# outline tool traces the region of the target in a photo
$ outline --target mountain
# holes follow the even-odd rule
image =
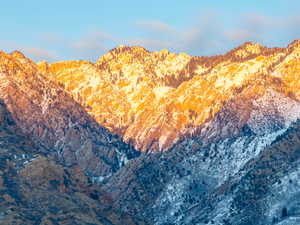
[[[97,224],[101,225],[112,224],[145,224],[143,221],[129,216],[119,210],[111,208],[110,199],[104,192],[97,191],[100,189],[97,185],[91,183],[90,180],[84,173],[80,166],[76,165],[66,167],[58,162],[50,156],[49,152],[35,145],[29,136],[24,134],[14,121],[11,114],[7,109],[6,105],[1,100],[0,105],[0,207],[0,224],[13,224],[17,225],[26,224]],[[98,196],[101,196],[101,203]]]
[[[140,47],[133,47],[119,46],[101,57],[95,64],[84,61],[72,61],[49,64],[45,62],[39,63],[39,68],[52,80],[61,83],[74,99],[85,107],[86,111],[99,123],[122,138],[125,142],[130,143],[137,149],[144,152],[148,151],[152,152],[165,150],[171,147],[179,140],[188,136],[196,131],[207,138],[209,137],[204,130],[222,108],[238,95],[244,95],[249,98],[259,98],[264,95],[267,87],[275,91],[299,100],[299,82],[297,78],[299,46],[299,41],[295,41],[287,48],[268,48],[252,43],[247,43],[223,55],[208,57],[192,57],[183,53],[176,54],[163,50],[159,52],[150,52]]]
[[[187,139],[178,144],[167,152],[162,154],[154,154],[135,159],[128,165],[119,170],[104,186],[104,190],[108,191],[114,200],[114,205],[133,215],[142,215],[154,224],[216,224],[225,225],[229,224],[244,225],[299,224],[299,174],[299,161],[300,151],[299,120],[288,128],[275,132],[257,136],[253,134],[236,138],[232,138],[206,146],[197,138]]]
[[[154,224],[158,225],[175,224],[187,225],[192,224],[244,225],[299,224],[300,212],[299,202],[300,106],[300,40],[296,40],[286,48],[268,48],[255,43],[246,43],[223,55],[204,57],[197,57],[171,53],[166,50],[151,52],[141,47],[120,46],[101,56],[96,63],[81,60],[52,63],[43,62],[34,63],[20,52],[6,53],[0,51],[0,224]]]
[[[40,74],[35,63],[28,59],[21,52],[15,52],[8,54],[0,52],[0,94],[1,98],[0,107],[0,158],[1,162],[0,175],[0,224],[123,224],[125,220],[130,224],[145,224],[142,220],[129,216],[117,209],[113,209],[109,204],[110,198],[103,192],[99,193],[97,183],[105,179],[113,174],[131,158],[138,156],[137,152],[94,121],[60,86],[49,81]]]
[[[132,147],[124,143],[104,128],[94,121],[92,117],[88,115],[82,106],[77,103],[65,92],[61,86],[48,80],[40,73],[36,64],[27,58],[21,52],[13,52],[12,54],[0,53],[0,86],[1,84],[0,96],[18,127],[22,130],[23,133],[30,136],[37,146],[46,149],[60,161],[69,166],[77,164],[87,173],[99,179],[103,179],[113,173],[129,159],[139,154]]]

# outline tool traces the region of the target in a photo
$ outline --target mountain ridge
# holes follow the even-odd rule
[[[40,73],[38,67],[34,63],[19,52],[15,52],[10,55],[3,53],[0,54],[0,87],[0,97],[5,103],[15,122],[24,134],[31,136],[36,145],[48,150],[56,157],[67,165],[79,164],[84,171],[92,176],[107,176],[115,171],[122,164],[128,159],[138,154],[131,146],[127,145],[113,135],[105,128],[99,125],[92,117],[88,115],[83,107],[72,99],[64,90],[60,85],[49,80]],[[124,152],[117,150],[118,145]]]
[[[206,121],[212,119],[223,106],[223,102],[227,101],[246,86],[267,83],[271,81],[283,83],[276,90],[299,100],[298,84],[292,62],[298,65],[297,57],[298,41],[296,40],[286,48],[268,48],[255,43],[248,42],[222,55],[206,57],[189,56],[183,53],[175,54],[166,50],[151,52],[139,46],[130,47],[123,46],[113,49],[99,58],[95,64],[85,61],[72,61],[49,64],[38,64],[40,70],[46,73],[51,80],[63,84],[76,101],[83,105],[93,118],[112,132],[122,137],[125,142],[132,143],[136,149],[143,151],[161,151],[170,147],[186,134],[186,129],[202,125]],[[277,76],[285,68],[290,68],[291,71],[284,72],[286,76]],[[292,61],[283,60],[289,57],[293,58]]]
[[[300,69],[300,40],[291,43],[287,48],[266,48],[257,44],[247,43],[223,55],[208,57],[195,57],[184,54],[175,54],[168,51],[152,52],[140,47],[131,48],[124,46],[114,49],[103,56],[95,63],[81,60],[53,63],[43,62],[36,64],[18,51],[8,54],[0,51],[0,224],[67,224],[151,224],[160,225],[171,224],[182,225],[193,224],[244,225],[299,224],[299,173]]]

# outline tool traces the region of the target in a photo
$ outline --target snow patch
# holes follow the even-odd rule
[[[167,86],[159,86],[161,87],[157,87],[153,89],[153,91],[156,97],[157,98],[159,99],[167,96],[167,94],[173,90],[175,89]]]
[[[282,94],[272,90],[268,90],[266,94],[262,97],[258,99],[253,102],[254,106],[254,110],[252,110],[248,124],[251,130],[257,134],[262,134],[269,133],[275,130],[290,126],[290,124],[296,121],[300,116],[300,103],[290,98],[285,96]]]

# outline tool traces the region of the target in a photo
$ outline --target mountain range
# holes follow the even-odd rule
[[[300,131],[300,40],[296,40],[285,48],[268,48],[256,43],[248,42],[223,55],[203,57],[190,56],[184,53],[177,54],[164,50],[152,52],[138,46],[119,46],[100,57],[95,63],[79,60],[52,63],[44,62],[35,63],[20,52],[0,53],[0,224],[42,224],[46,225],[69,224],[152,224],[161,225],[178,224],[263,225],[267,224],[293,225],[300,224]]]

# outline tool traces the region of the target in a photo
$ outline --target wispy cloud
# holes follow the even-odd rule
[[[176,52],[187,52],[193,55],[205,55],[216,54],[224,52],[231,48],[248,41],[261,42],[270,46],[274,46],[276,42],[282,44],[282,40],[292,41],[294,39],[300,38],[300,28],[300,16],[296,15],[296,16],[283,17],[279,16],[269,16],[254,12],[241,15],[235,15],[232,21],[234,21],[231,25],[225,24],[222,20],[222,16],[217,13],[207,14],[198,18],[186,27],[182,28],[174,27],[161,21],[139,21],[137,28],[138,30],[147,34],[155,34],[154,38],[139,38],[137,43],[141,43],[145,47],[154,50],[162,48],[168,48]]]
[[[2,41],[0,41],[1,50],[2,49],[9,52],[16,50],[18,50],[22,52],[22,53],[36,62],[45,60],[46,61],[55,61],[59,59],[59,56],[55,53],[45,48],[33,46],[24,45],[20,45],[12,42]]]
[[[149,33],[157,35],[157,34],[162,35],[173,35],[177,34],[177,30],[173,27],[172,26],[167,24],[160,21],[139,21],[135,24],[137,28],[147,33]]]
[[[294,36],[299,36],[300,39],[300,15],[293,15],[295,16],[291,16],[286,22],[286,27],[288,30],[289,35]]]
[[[37,47],[24,46],[20,46],[16,49],[18,49],[24,53],[26,55],[35,61],[54,61],[58,60],[59,57],[54,53],[46,49]]]
[[[72,39],[68,40],[68,39],[62,36],[55,34],[44,34],[41,38],[45,43],[54,47],[59,48],[67,55],[70,57],[94,61],[102,54],[104,53],[114,46],[115,42],[115,38],[113,36],[98,29],[87,33],[76,39]]]
[[[75,57],[79,57],[87,59],[94,61],[95,60],[102,54],[106,51],[108,50],[108,45],[112,42],[114,41],[114,37],[111,35],[98,30],[91,32],[81,37],[79,40],[71,41],[67,44],[68,47]]]
[[[126,44],[132,46],[141,46],[147,48],[153,49],[157,49],[172,48],[174,44],[174,43],[170,42],[172,41],[159,40],[147,38],[135,38],[127,40],[126,39]]]
[[[243,25],[250,29],[259,30],[265,29],[268,28],[273,28],[274,24],[274,18],[254,12],[253,13],[249,13],[241,16],[241,25]]]
[[[64,35],[53,33],[44,34],[39,38],[37,46],[19,45],[8,43],[0,42],[0,49],[15,49],[20,50],[36,61],[43,60],[52,61],[66,59],[83,59],[93,61],[97,60],[104,53],[120,44],[131,45],[139,45],[150,50],[159,50],[165,48],[175,52],[186,52],[192,55],[210,55],[223,53],[240,44],[247,41],[256,41],[269,46],[273,46],[278,44],[283,45],[294,39],[300,38],[300,15],[280,16],[269,16],[255,12],[239,15],[232,15],[232,18],[224,20],[223,15],[217,12],[210,12],[194,18],[184,26],[178,26],[157,20],[142,20],[134,22],[127,28],[129,35],[125,36],[121,34],[112,34],[100,29],[95,29],[85,33],[80,36],[70,38]]]
[[[198,21],[191,25],[183,28],[177,28],[170,25],[161,21],[140,21],[135,24],[137,29],[145,34],[146,38],[140,38],[130,39],[125,42],[129,44],[134,43],[140,44],[145,47],[151,50],[158,50],[162,48],[167,48],[172,51],[179,52],[187,52],[191,54],[206,54],[213,48],[218,47],[218,41],[214,38],[210,38],[213,36],[218,36],[218,26],[216,21],[213,21],[213,24],[208,22],[211,16],[204,16],[199,18],[198,17]],[[152,34],[148,38],[147,34]]]
[[[269,16],[262,15],[254,12],[255,13],[249,13],[244,15],[240,15],[239,18],[238,22],[236,26],[234,29],[224,30],[224,36],[227,41],[232,43],[235,44],[247,41],[258,41],[256,42],[262,41],[265,39],[266,35],[270,34],[270,33],[279,26],[278,21],[276,25],[275,22],[278,18],[273,18]]]
[[[227,40],[228,41],[236,42],[239,43],[250,40],[255,41],[253,40],[257,41],[259,38],[259,33],[252,31],[248,29],[237,29],[233,30],[227,31],[224,32],[224,36]]]

